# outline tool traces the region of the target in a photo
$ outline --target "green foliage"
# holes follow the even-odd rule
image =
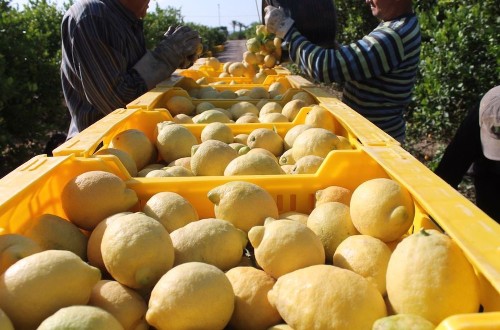
[[[160,8],[158,4],[156,4],[155,10],[147,15],[144,20],[144,29],[147,47],[152,48],[156,45],[170,26],[186,25],[199,32],[204,47],[204,51],[212,50],[217,45],[223,44],[227,39],[227,28],[223,27],[215,28],[210,28],[203,25],[191,23],[185,23],[181,14],[181,10],[173,7],[168,7],[165,9]]]
[[[146,43],[146,47],[149,49],[153,48],[163,36],[170,26],[176,26],[184,24],[183,18],[180,10],[172,7],[168,7],[165,9],[160,8],[157,2],[154,12],[148,13],[144,19],[144,31]]]
[[[69,122],[67,112],[63,106],[59,72],[60,62],[60,23],[63,16],[56,8],[45,1],[33,1],[21,11],[11,8],[9,2],[0,0],[0,57],[0,150],[2,158],[1,176],[11,167],[18,165],[35,155],[42,153],[50,132],[62,130],[66,130]]]
[[[420,70],[408,119],[409,136],[418,139],[423,135],[431,133],[438,138],[444,138],[452,135],[467,112],[481,97],[488,90],[500,82],[500,36],[498,32],[500,8],[495,0],[477,1],[460,1],[421,2],[418,7],[423,39]]]

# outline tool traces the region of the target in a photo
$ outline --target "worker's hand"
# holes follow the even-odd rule
[[[133,67],[143,79],[149,89],[153,88],[157,84],[163,80],[167,79],[176,69],[180,67],[185,68],[190,66],[197,58],[201,45],[201,39],[196,31],[191,30],[188,26],[175,27],[170,27],[164,35],[164,37],[158,44],[155,49],[151,51],[147,51],[144,55]]]
[[[271,6],[266,6],[264,10],[265,10],[265,19],[264,17],[266,27],[269,32],[274,33],[278,37],[283,39],[294,23],[294,20],[286,14],[282,8],[278,8]]]
[[[164,35],[164,39],[158,43],[157,47],[153,51],[153,55],[162,61],[176,67],[185,66],[189,58],[193,58],[196,54],[201,44],[201,39],[199,36],[198,32],[192,30],[186,26],[179,26],[178,28],[170,27]]]

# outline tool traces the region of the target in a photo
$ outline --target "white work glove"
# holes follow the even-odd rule
[[[201,40],[197,32],[185,26],[175,28],[170,27],[162,39],[152,51],[147,51],[145,55],[134,65],[134,68],[145,81],[149,89],[153,88],[157,84],[170,76],[175,70],[181,66],[189,66],[190,61],[197,56],[201,44]]]
[[[266,6],[264,10],[266,14],[264,18],[266,27],[268,31],[275,34],[279,38],[283,39],[294,23],[294,20],[286,14],[282,8],[277,8],[273,6]]]

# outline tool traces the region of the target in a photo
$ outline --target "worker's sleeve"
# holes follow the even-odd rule
[[[445,181],[456,189],[472,164],[481,157],[482,151],[480,138],[479,115],[479,105],[476,105],[467,115],[460,125],[451,141],[446,148],[440,161],[435,171],[435,173]]]
[[[72,51],[75,62],[75,66],[84,88],[85,97],[99,113],[78,113],[78,127],[86,127],[97,119],[117,109],[121,108],[147,91],[146,83],[132,67],[136,63],[129,63],[127,56],[127,41],[118,39],[104,21],[96,19],[80,22],[73,33]]]
[[[284,39],[289,42],[289,56],[304,72],[317,81],[328,83],[335,82],[356,81],[368,79],[382,74],[388,72],[398,66],[403,60],[405,56],[405,51],[402,38],[397,32],[389,28],[379,28],[374,30],[370,34],[351,44],[342,46],[337,49],[329,49],[320,47],[308,41],[295,27],[291,30]]]

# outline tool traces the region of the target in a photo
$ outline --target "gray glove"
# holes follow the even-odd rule
[[[282,8],[277,8],[273,6],[266,6],[264,10],[266,14],[264,18],[266,26],[269,32],[274,33],[278,37],[283,39],[294,23],[294,20],[286,14]]]
[[[175,28],[170,27],[164,35],[164,37],[152,51],[147,51],[145,55],[134,65],[134,68],[145,81],[149,89],[153,88],[157,84],[170,76],[179,66],[189,64],[188,58],[192,58],[196,55],[200,48],[201,40],[197,32],[185,26]]]

